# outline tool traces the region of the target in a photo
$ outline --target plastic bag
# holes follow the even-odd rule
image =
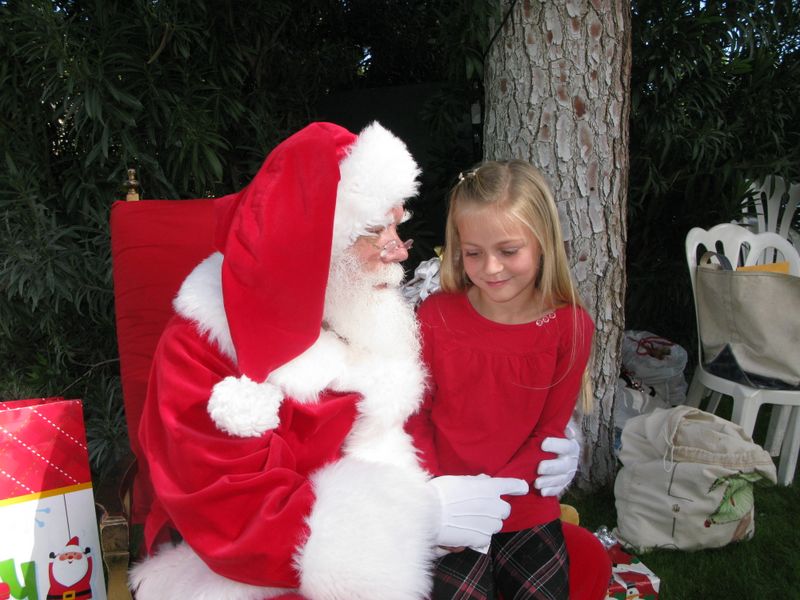
[[[614,428],[615,436],[614,449],[618,454],[621,444],[621,432],[628,420],[634,417],[651,412],[657,408],[669,408],[670,406],[663,398],[653,392],[653,388],[641,386],[637,380],[630,381],[620,377],[617,381],[613,413],[614,419]]]
[[[647,331],[627,330],[624,336],[622,346],[622,365],[624,369],[640,380],[644,385],[653,387],[656,396],[669,405],[683,404],[686,398],[687,384],[684,374],[688,356],[686,350],[679,345]]]

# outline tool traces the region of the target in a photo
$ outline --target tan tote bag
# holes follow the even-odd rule
[[[627,546],[642,552],[657,548],[687,550],[721,547],[731,542],[752,538],[754,531],[754,505],[753,484],[758,481],[776,483],[776,469],[769,453],[753,442],[738,425],[693,407],[678,406],[670,409],[661,409],[630,419],[624,427],[619,458],[623,465],[615,480],[615,498],[617,514],[616,536]]]
[[[706,253],[697,268],[696,285],[697,310],[704,364],[713,364],[727,348],[744,373],[783,382],[788,385],[771,387],[797,387],[800,383],[800,277],[773,272],[732,270],[726,258],[715,253]],[[717,257],[721,264],[708,264],[712,257]]]

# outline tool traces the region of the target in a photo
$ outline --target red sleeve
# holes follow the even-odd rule
[[[436,383],[432,371],[434,347],[434,328],[431,323],[432,311],[430,301],[425,301],[419,308],[418,317],[420,328],[423,361],[428,373],[428,382],[422,403],[417,413],[411,416],[406,423],[406,431],[412,436],[415,447],[418,451],[422,467],[433,475],[440,475],[434,438],[434,429],[431,417],[431,409],[436,387]]]
[[[555,458],[554,454],[540,450],[542,442],[546,437],[563,437],[566,426],[575,408],[582,382],[582,378],[591,352],[594,324],[584,309],[559,310],[558,349],[553,381],[548,393],[541,415],[531,435],[510,460],[495,476],[511,476],[518,477],[520,473],[528,473],[527,481],[531,484],[537,475],[539,464],[542,460]],[[540,493],[532,487],[531,492]]]
[[[258,586],[295,587],[300,583],[291,562],[298,546],[308,533],[305,522],[315,499],[308,476],[310,470],[337,456],[341,443],[351,427],[355,412],[354,401],[347,395],[307,407],[284,398],[279,414],[280,426],[256,438],[237,438],[218,430],[205,410],[213,386],[226,376],[237,375],[231,363],[197,335],[192,325],[179,320],[169,325],[157,349],[140,431],[140,439],[157,500],[152,517],[160,520],[156,528],[171,522],[185,540],[213,571],[228,578]]]

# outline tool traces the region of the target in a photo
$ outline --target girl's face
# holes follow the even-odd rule
[[[480,306],[476,306],[480,313],[482,306],[493,313],[483,315],[491,318],[495,316],[522,316],[540,307],[537,301],[539,293],[535,285],[541,262],[541,246],[530,230],[492,207],[473,210],[466,210],[455,219],[461,243],[461,255],[465,271],[474,286],[472,293],[477,294]]]

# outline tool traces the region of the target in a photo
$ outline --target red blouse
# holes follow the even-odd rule
[[[424,467],[434,475],[474,475],[484,473],[492,476],[521,478],[532,484],[527,496],[506,496],[512,507],[511,515],[504,523],[503,531],[515,531],[551,521],[561,515],[557,497],[543,497],[532,486],[540,461],[556,456],[541,450],[541,442],[548,436],[561,437],[574,409],[590,351],[594,325],[585,310],[568,306],[557,309],[531,323],[511,325],[494,322],[482,316],[473,308],[465,294],[438,294],[429,297],[419,308],[424,360],[431,373],[430,385],[421,410],[408,421],[407,428],[420,452]]]

